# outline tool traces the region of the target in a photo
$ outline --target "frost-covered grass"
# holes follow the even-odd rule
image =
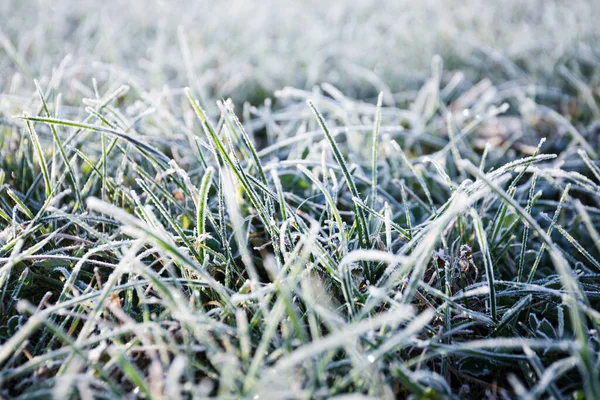
[[[13,17],[1,27],[0,88],[0,398],[50,398],[327,398],[349,394],[373,398],[600,398],[600,161],[600,61],[595,24],[587,20],[599,9],[584,1],[538,3],[544,12],[510,1],[499,7],[471,0],[462,8],[431,0],[420,6],[338,2],[253,8],[244,2],[230,1],[233,13],[208,1],[201,7],[132,1],[126,9],[115,1],[95,10],[81,2],[29,3],[10,1],[0,3],[1,14]],[[214,101],[227,94],[236,100]]]
[[[0,71],[17,69],[31,78],[46,76],[69,54],[74,58],[69,67],[82,70],[75,80],[67,83],[69,91],[77,92],[89,86],[89,76],[128,74],[129,82],[148,90],[161,88],[164,84],[192,87],[211,108],[213,99],[234,95],[237,102],[260,99],[285,86],[309,88],[327,81],[355,97],[370,91],[374,93],[416,88],[418,81],[427,78],[431,57],[440,53],[449,69],[461,69],[472,76],[517,79],[530,72],[545,77],[569,57],[600,46],[600,7],[594,0],[508,0],[493,2],[486,0],[407,0],[389,1],[367,0],[264,0],[257,2],[244,0],[200,1],[130,0],[126,4],[118,0],[104,0],[100,6],[95,2],[64,0],[3,0],[0,4],[0,49],[9,41],[15,50],[0,58]],[[8,87],[13,74],[0,74],[0,86]]]

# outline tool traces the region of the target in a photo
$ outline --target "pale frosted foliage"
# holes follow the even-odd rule
[[[600,398],[600,164],[600,1],[436,0],[414,1],[269,0],[261,1],[67,1],[0,0],[0,398],[252,398],[491,398]]]
[[[406,78],[425,77],[432,55],[440,53],[450,68],[466,66],[489,70],[498,62],[510,74],[519,73],[507,66],[503,57],[516,61],[529,70],[546,73],[552,70],[560,58],[573,52],[580,41],[593,48],[599,44],[600,2],[585,0],[559,1],[531,1],[509,0],[498,2],[482,0],[449,1],[439,0],[409,1],[318,1],[270,0],[257,2],[241,0],[191,2],[146,0],[88,2],[67,1],[3,0],[0,4],[0,28],[15,47],[25,69],[34,76],[43,75],[69,53],[89,66],[93,62],[101,61],[127,68],[144,86],[161,85],[167,82],[202,87],[218,96],[234,93],[243,94],[258,87],[273,91],[283,85],[307,87],[327,80],[342,88],[370,87],[379,85],[378,78],[396,89],[407,84]],[[187,39],[190,57],[188,64],[182,54],[179,25]],[[0,64],[14,67],[14,62],[0,51]],[[6,85],[11,75],[2,74],[0,85]]]

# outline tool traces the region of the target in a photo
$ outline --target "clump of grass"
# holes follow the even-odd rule
[[[310,92],[290,88],[277,92],[276,102],[237,110],[230,101],[202,105],[195,89],[164,89],[160,101],[131,82],[93,81],[92,96],[61,107],[60,85],[47,89],[43,79],[30,105],[2,128],[0,190],[0,392],[3,397],[160,398],[230,397],[241,398],[326,398],[351,393],[380,398],[600,397],[598,286],[600,282],[598,137],[594,123],[598,64],[588,65],[595,73],[577,75],[578,92],[535,89],[512,80],[495,87],[488,81],[469,83],[458,73],[443,71],[440,58],[435,60],[432,76],[418,92],[392,106],[379,98],[353,100],[329,84]]]

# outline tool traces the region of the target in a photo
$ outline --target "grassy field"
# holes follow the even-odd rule
[[[504,2],[495,6],[486,1],[408,3],[267,1],[260,6],[245,1],[207,2],[108,1],[101,8],[74,1],[43,2],[8,0],[0,3],[0,398],[39,399],[335,398],[494,399],[600,399],[600,24],[600,7],[592,1]]]

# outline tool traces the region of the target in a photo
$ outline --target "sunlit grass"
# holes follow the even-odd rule
[[[600,290],[600,184],[598,107],[600,79],[600,56],[585,46],[574,48],[555,71],[517,64],[509,51],[481,70],[462,61],[460,71],[443,65],[440,56],[410,79],[365,88],[358,77],[304,89],[288,87],[270,93],[280,84],[293,83],[287,74],[270,76],[256,93],[261,102],[212,101],[223,93],[251,101],[252,89],[233,88],[229,60],[216,67],[225,89],[196,76],[186,30],[179,28],[179,51],[186,60],[173,84],[154,92],[149,72],[125,73],[113,63],[114,74],[103,74],[103,66],[67,61],[37,81],[14,71],[37,68],[11,31],[0,37],[5,50],[0,63],[11,76],[1,78],[0,123],[0,398],[27,398],[328,398],[351,393],[378,398],[600,398]],[[127,42],[112,54],[121,58]],[[301,57],[286,64],[291,68],[302,63]],[[250,74],[269,75],[258,67]],[[405,85],[417,90],[395,91]]]

